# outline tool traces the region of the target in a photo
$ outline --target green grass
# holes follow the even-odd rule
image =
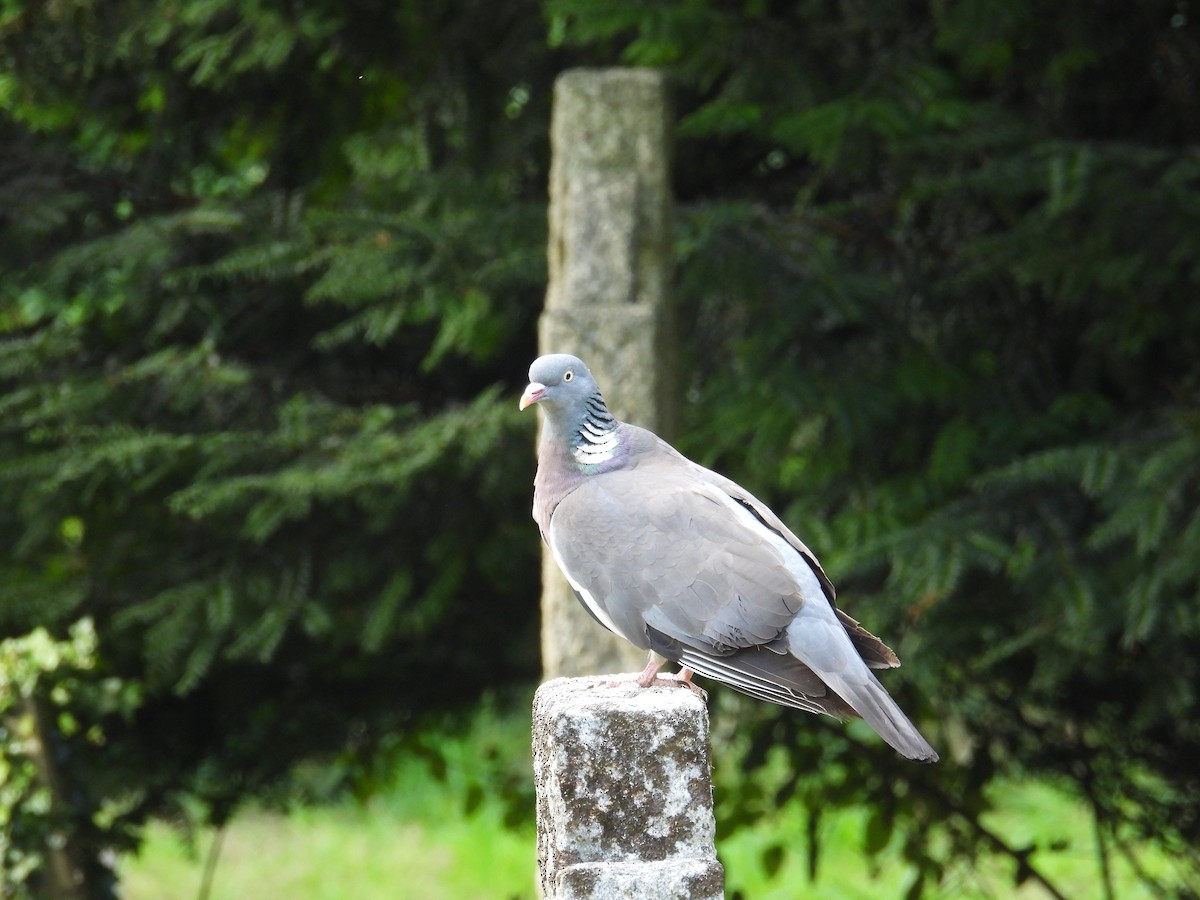
[[[492,900],[533,897],[536,865],[528,717],[502,715],[486,704],[472,719],[467,730],[429,731],[395,742],[382,773],[361,773],[376,789],[366,803],[347,798],[335,802],[299,806],[285,813],[250,808],[237,815],[225,830],[212,885],[211,900],[285,897],[294,900],[327,900],[386,898]],[[204,829],[191,846],[171,827],[157,822],[147,829],[141,854],[120,860],[122,895],[129,900],[171,900],[196,897],[203,878],[204,858],[214,842],[214,831]]]
[[[370,800],[360,803],[350,799],[298,807],[284,814],[251,808],[236,816],[226,830],[212,888],[211,900],[276,897],[304,900],[388,898],[482,900],[535,897],[535,846],[527,719],[484,710],[466,732],[422,735],[397,744]],[[768,813],[720,843],[719,854],[726,869],[727,896],[759,900],[842,900],[902,898],[916,873],[903,858],[898,835],[874,858],[865,854],[867,811],[828,812],[821,818],[818,881],[809,883],[805,845],[807,813],[798,803]],[[986,817],[986,825],[1013,847],[1038,846],[1031,861],[1069,897],[1103,897],[1091,819],[1082,803],[1043,783],[1008,784],[995,790],[996,810]],[[123,895],[130,900],[171,900],[196,897],[213,831],[202,831],[190,849],[176,831],[163,824],[152,824],[140,855],[122,858],[120,872]],[[942,887],[924,896],[948,898],[1042,898],[1048,894],[1034,882],[1015,887],[1011,861],[986,858],[948,871]],[[1113,859],[1113,877],[1118,900],[1150,900],[1154,895],[1139,885],[1125,862]],[[1165,852],[1152,846],[1139,846],[1139,863],[1152,875],[1169,877],[1174,865]],[[781,856],[772,848],[787,847]]]
[[[865,809],[824,815],[820,828],[820,852],[817,882],[808,883],[808,857],[804,850],[807,815],[795,803],[771,818],[724,841],[718,851],[726,868],[727,897],[737,891],[748,900],[793,900],[802,884],[804,900],[875,900],[904,897],[917,871],[903,859],[898,836],[873,859],[864,852],[868,814]],[[1030,861],[1068,898],[1104,897],[1104,889],[1098,864],[1092,819],[1083,804],[1046,784],[1031,782],[1007,785],[996,790],[997,810],[984,817],[985,825],[1013,847],[1038,846]],[[941,887],[927,890],[923,897],[962,900],[993,900],[997,898],[1044,898],[1051,895],[1032,879],[1017,887],[1012,861],[988,856],[972,864],[964,862],[948,872]],[[1119,900],[1159,900],[1162,896],[1139,884],[1127,862],[1112,858],[1114,893]],[[1155,847],[1141,846],[1137,861],[1146,871],[1169,882],[1177,871],[1171,858]],[[794,837],[773,876],[768,873],[771,848],[789,835]]]
[[[485,802],[468,815],[461,814],[462,799],[439,780],[427,779],[416,783],[397,782],[395,794],[362,804],[347,801],[328,806],[304,807],[285,814],[248,810],[233,820],[225,836],[211,895],[214,900],[267,896],[324,900],[387,898],[489,900],[534,897],[535,855],[533,826],[505,827],[499,806]],[[791,900],[801,891],[806,900],[870,900],[902,897],[914,875],[895,845],[871,860],[862,851],[867,815],[857,812],[826,816],[821,828],[823,848],[817,882],[809,883],[803,849],[805,812],[794,804],[778,815],[724,841],[719,851],[727,872],[727,897],[737,891],[750,900]],[[1068,897],[1100,897],[1102,892],[1089,819],[1080,805],[1043,784],[1006,787],[1003,806],[987,823],[1014,844],[1061,842],[1063,849],[1037,852],[1034,861]],[[158,823],[149,829],[142,854],[122,860],[122,891],[129,900],[167,900],[196,897],[202,875],[203,857],[214,836],[205,831],[191,852],[175,830]],[[950,873],[946,885],[926,896],[953,898],[1040,898],[1048,895],[1035,883],[1013,886],[1011,864],[985,860],[982,865]],[[1152,900],[1153,894],[1137,885],[1126,866],[1114,861],[1118,899]],[[769,848],[793,834],[796,843],[772,877],[768,875]],[[1162,875],[1171,863],[1148,848],[1142,853],[1141,864]],[[440,803],[444,817],[430,816]]]
[[[251,810],[237,817],[227,830],[213,882],[211,900],[243,900],[252,896],[328,900],[407,897],[417,900],[524,898],[533,896],[535,864],[532,827],[523,833],[505,829],[500,821],[486,814],[466,818],[452,817],[441,823],[408,821],[377,803],[299,809],[286,815]],[[177,832],[159,823],[148,830],[146,844],[140,856],[122,861],[121,878],[123,895],[130,900],[168,900],[197,897],[204,863],[197,852],[189,852]],[[205,852],[213,839],[211,831],[203,835],[196,850]]]

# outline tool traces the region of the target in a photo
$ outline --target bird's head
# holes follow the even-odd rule
[[[519,401],[519,408],[523,410],[536,403],[544,404],[548,412],[560,414],[565,411],[581,410],[590,398],[599,398],[599,389],[588,367],[578,358],[567,354],[552,354],[540,357],[533,363],[529,371],[529,383]]]

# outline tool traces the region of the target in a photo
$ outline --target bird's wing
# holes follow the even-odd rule
[[[900,661],[892,649],[836,605],[836,590],[815,555],[766,504],[732,480],[689,460],[659,438],[660,451],[673,454],[692,469],[695,477],[716,487],[749,511],[767,531],[779,537],[794,549],[812,571],[828,601],[866,664],[871,668],[892,668],[900,666]]]
[[[644,645],[646,624],[676,640],[720,654],[771,643],[780,636],[804,601],[795,578],[750,514],[722,492],[680,470],[648,471],[629,468],[590,478],[560,502],[551,520],[549,544],[560,567],[601,621],[636,644]],[[819,593],[808,601],[826,601]]]
[[[697,478],[689,466],[642,463],[588,479],[559,504],[551,521],[548,539],[553,555],[579,597],[598,620],[639,647],[652,649],[705,675],[767,701],[842,716],[854,714],[801,660],[790,654],[786,629],[803,604],[817,604],[823,616],[835,621],[835,613],[815,572],[738,500],[707,479]]]

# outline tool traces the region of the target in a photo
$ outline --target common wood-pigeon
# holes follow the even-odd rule
[[[912,759],[933,762],[939,757],[885,690],[871,670],[899,666],[895,652],[836,606],[834,587],[813,554],[766,505],[732,481],[689,460],[650,431],[613,418],[588,367],[575,356],[556,354],[539,357],[532,365],[520,409],[537,404],[545,411],[535,481],[533,514],[545,542],[580,601],[600,624],[651,654],[638,683],[649,687],[667,660],[683,667],[677,679],[689,683],[694,671],[762,700],[841,718],[861,716],[898,752]]]

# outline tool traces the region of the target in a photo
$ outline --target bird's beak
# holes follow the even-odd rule
[[[523,410],[540,400],[546,389],[544,385],[536,382],[531,382],[527,387],[521,397],[519,403],[519,409]]]

